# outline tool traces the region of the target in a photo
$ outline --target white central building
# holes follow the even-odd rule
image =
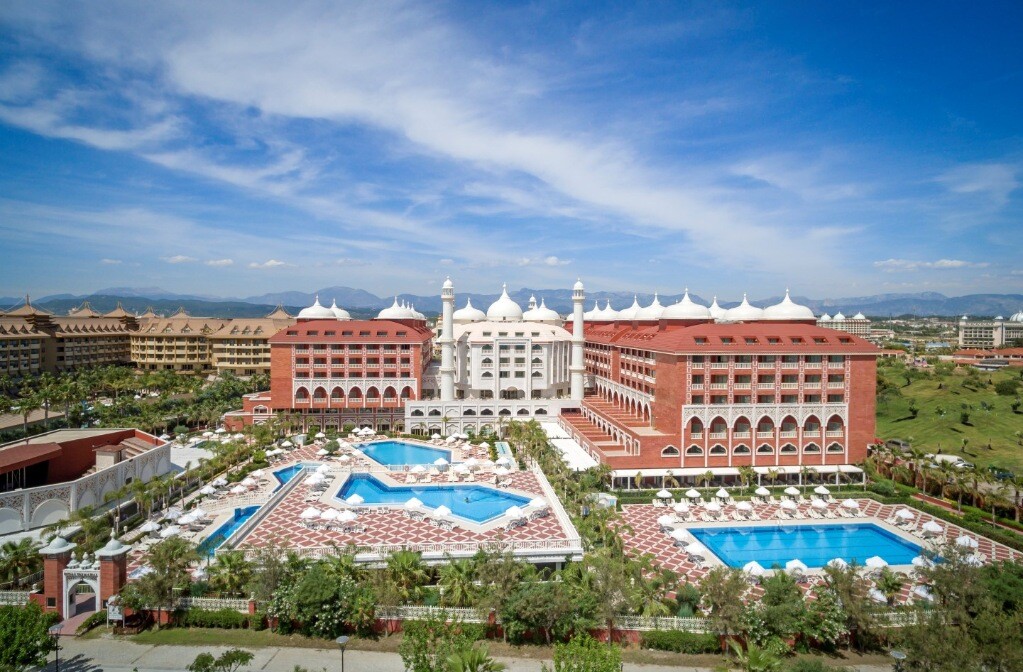
[[[467,301],[465,307],[456,311],[453,285],[449,279],[445,283],[442,293],[443,307],[439,343],[441,350],[440,363],[429,368],[424,379],[422,400],[406,403],[406,427],[414,433],[430,434],[488,430],[500,434],[507,421],[558,415],[563,407],[578,406],[582,396],[582,338],[584,289],[579,282],[574,289],[573,333],[561,326],[566,321],[542,301],[538,307],[533,298],[526,312],[508,296],[506,288],[485,313]],[[576,348],[580,362],[574,362]]]

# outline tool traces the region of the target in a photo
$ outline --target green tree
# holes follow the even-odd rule
[[[448,656],[445,661],[445,672],[500,672],[506,669],[505,665],[492,659],[485,645],[480,645],[458,651]]]
[[[0,548],[0,580],[7,583],[32,574],[42,569],[43,561],[38,552],[40,544],[32,539],[26,537],[16,541],[6,541]]]
[[[738,640],[730,639],[728,644],[735,661],[743,672],[774,672],[782,669],[783,661],[781,657],[769,649],[762,647],[751,641],[746,642],[745,648]]]
[[[209,653],[200,653],[186,669],[190,672],[236,672],[238,668],[251,662],[255,655],[250,652],[235,648],[231,648],[215,658]]]
[[[54,615],[44,613],[39,605],[30,601],[26,606],[0,606],[0,669],[15,671],[26,670],[31,667],[45,667],[47,654],[54,649],[54,642],[47,629],[58,620]]]
[[[876,584],[879,591],[885,595],[889,606],[893,605],[895,600],[905,583],[901,575],[893,571],[887,567],[883,567],[876,580]]]
[[[423,620],[405,621],[403,625],[403,636],[398,651],[407,672],[446,672],[448,657],[467,650],[484,634],[482,627],[461,623],[456,620],[448,622],[446,618],[433,616]]]
[[[622,557],[615,554],[609,549],[600,549],[586,557],[584,561],[592,577],[592,592],[595,603],[595,616],[607,629],[609,646],[612,640],[614,622],[618,615],[624,612],[631,602],[632,578]]]
[[[194,545],[179,537],[173,536],[151,547],[147,561],[152,570],[134,584],[138,599],[146,606],[157,608],[158,624],[162,610],[173,610],[179,595],[187,593],[190,583],[189,564],[199,559]]]
[[[447,563],[440,568],[438,584],[441,590],[441,602],[443,606],[460,607],[466,607],[472,605],[479,591],[475,583],[477,575],[475,563],[470,559],[462,559],[458,560],[448,557]]]
[[[622,668],[622,660],[621,649],[617,646],[612,645],[604,646],[586,634],[581,634],[564,644],[555,644],[553,658],[553,668],[543,664],[541,669],[545,672],[620,672]]]
[[[741,631],[744,621],[744,605],[743,598],[746,588],[746,582],[740,570],[719,566],[710,570],[700,583],[700,588],[705,609],[715,630],[727,636]]]
[[[243,590],[250,584],[252,577],[252,563],[246,560],[243,552],[235,550],[221,553],[217,555],[215,564],[210,568],[210,582],[213,587],[223,593],[234,596],[242,594]]]
[[[407,550],[400,550],[394,552],[388,557],[385,570],[387,576],[394,586],[400,599],[405,603],[413,603],[422,600],[423,586],[429,581],[429,572],[423,561],[420,553]]]

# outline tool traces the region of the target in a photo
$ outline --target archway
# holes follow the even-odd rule
[[[97,577],[83,576],[78,577],[73,575],[70,579],[65,578],[64,602],[63,603],[65,620],[80,614],[90,613],[98,610],[98,601],[100,592],[98,582],[98,572],[94,572]]]

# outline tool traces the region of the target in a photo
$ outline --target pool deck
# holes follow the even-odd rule
[[[810,525],[815,526],[870,523],[924,549],[944,543],[950,543],[963,534],[978,541],[977,551],[991,561],[1012,560],[1018,562],[1023,561],[1023,553],[905,505],[883,505],[873,499],[857,499],[864,516],[850,518],[785,520],[777,518],[780,504],[762,504],[755,507],[762,520],[732,520],[731,515],[736,510],[733,504],[723,507],[723,512],[730,520],[710,522],[698,521],[673,523],[671,528],[693,528],[793,525]],[[644,504],[622,506],[622,523],[632,528],[621,532],[626,551],[637,555],[648,554],[652,556],[656,565],[675,572],[692,582],[699,583],[711,568],[725,564],[712,554],[702,562],[695,562],[688,557],[684,549],[674,545],[674,540],[663,530],[656,520],[661,516],[673,514],[673,509]],[[926,541],[887,521],[894,516],[895,511],[903,508],[911,509],[917,517],[912,521],[914,528],[933,519],[944,528],[943,534]],[[890,565],[891,569],[906,575],[906,583],[896,603],[912,602],[915,583],[915,568],[910,565]],[[807,592],[822,581],[821,570],[810,569],[806,574],[807,580],[799,585]],[[754,599],[762,592],[758,585],[750,588],[749,598]],[[801,503],[797,510],[805,516],[810,505]],[[832,512],[839,504],[831,502]]]

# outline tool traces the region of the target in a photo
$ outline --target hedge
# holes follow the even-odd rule
[[[246,628],[250,616],[228,608],[213,610],[193,608],[181,613],[178,624],[185,627],[232,629]]]
[[[82,634],[98,626],[106,624],[107,616],[107,610],[101,610],[92,614],[81,623],[76,630],[76,635]]]
[[[720,653],[721,647],[718,635],[713,633],[696,633],[672,630],[659,630],[642,633],[641,644],[642,648],[690,654]]]

